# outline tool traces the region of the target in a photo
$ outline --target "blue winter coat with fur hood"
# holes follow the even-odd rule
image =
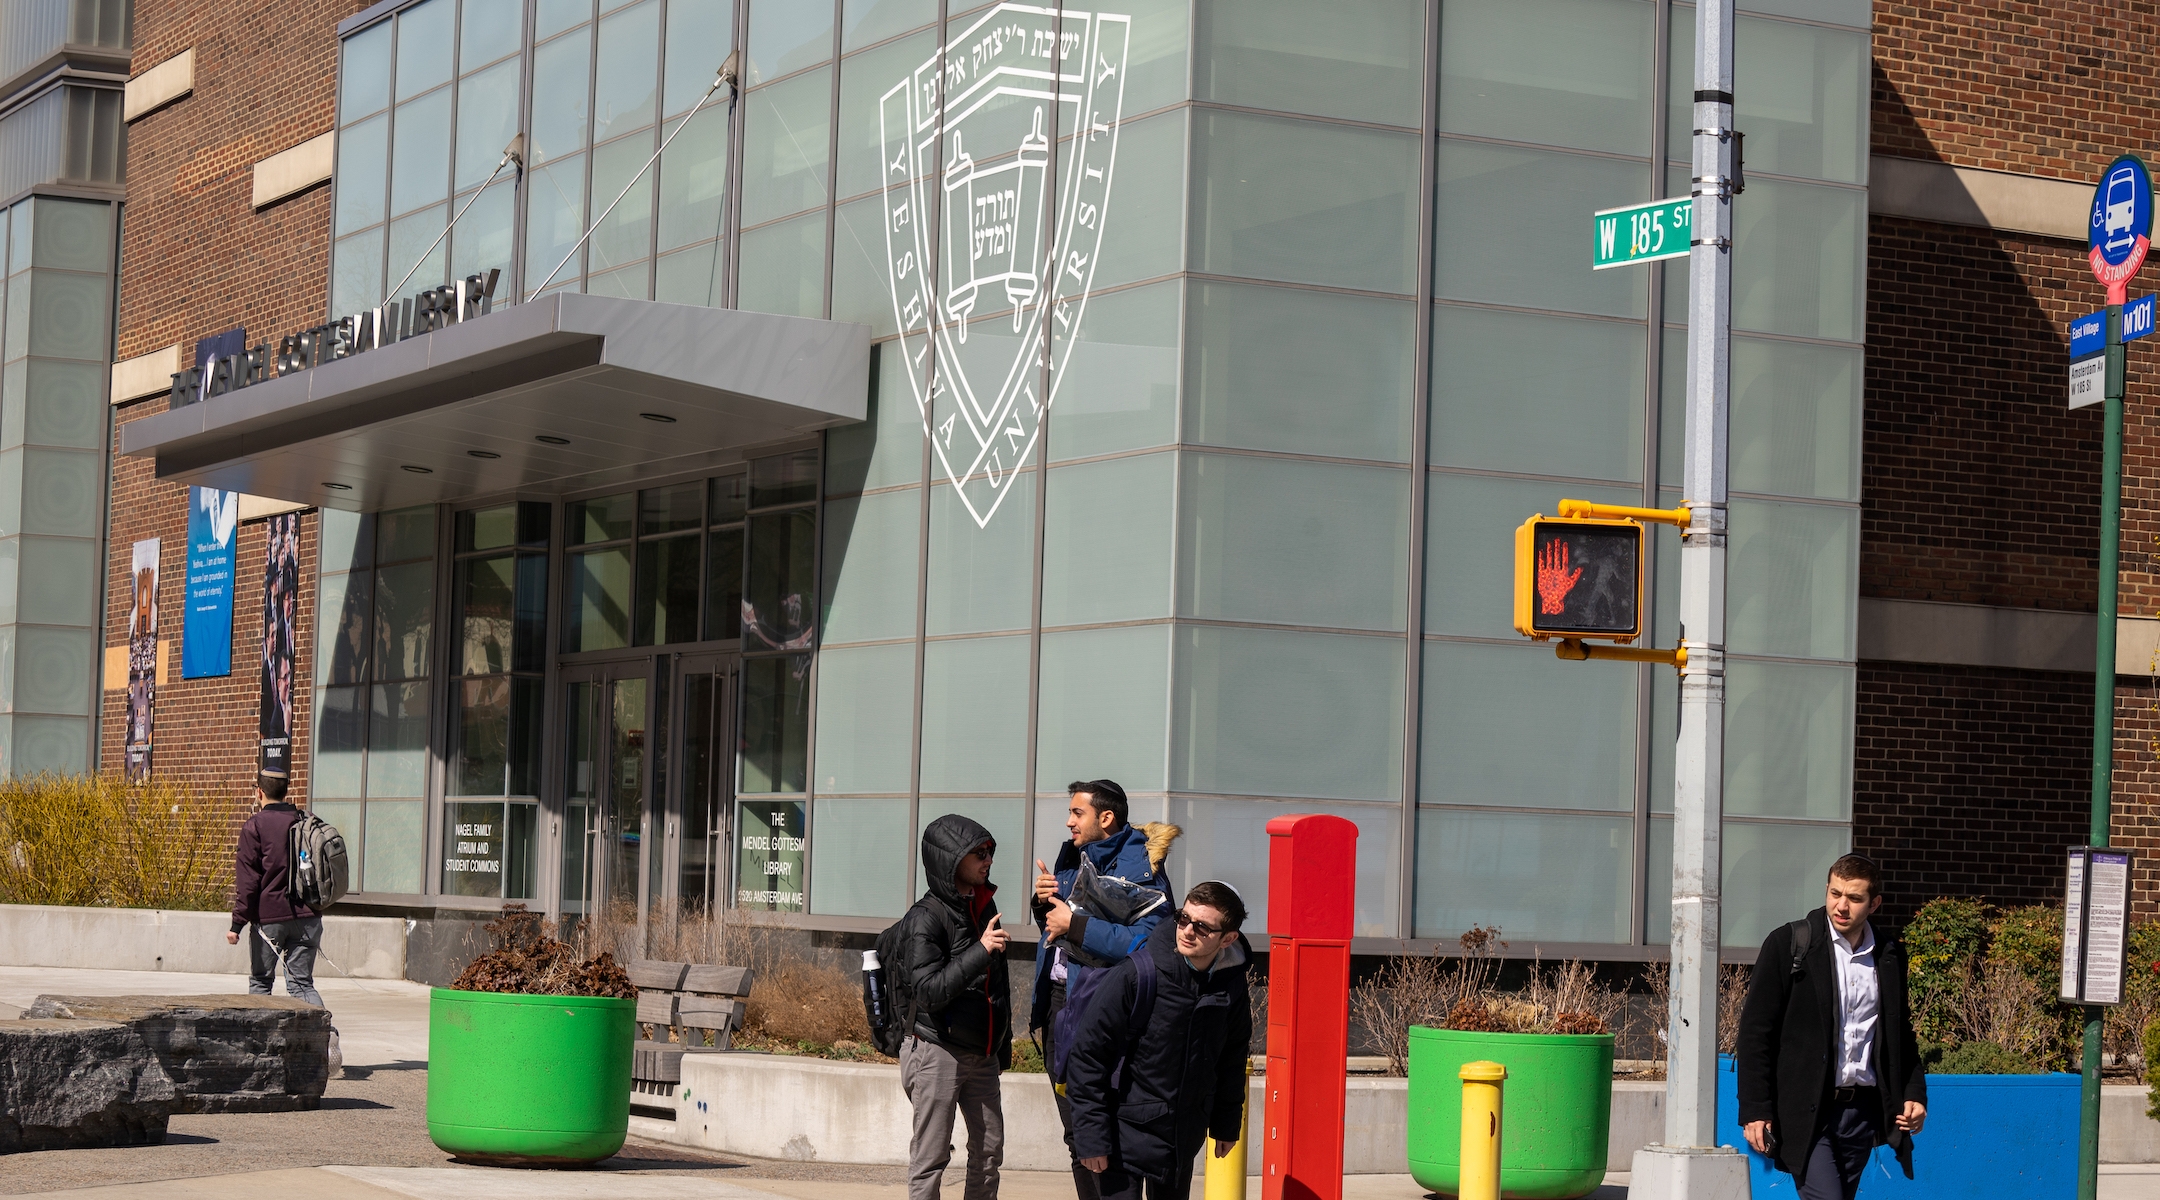
[[[1166,902],[1130,925],[1115,924],[1076,909],[1063,942],[1080,946],[1100,960],[1115,961],[1129,955],[1179,904],[1163,866],[1172,842],[1183,833],[1177,825],[1163,823],[1145,823],[1137,826],[1126,824],[1107,837],[1080,848],[1068,840],[1062,844],[1053,867],[1060,898],[1069,897],[1083,854],[1099,874],[1153,887],[1164,895]],[[1038,949],[1029,1029],[1041,1030],[1049,1026],[1052,985],[1051,973],[1056,943],[1045,943]],[[1039,898],[1032,902],[1038,928],[1050,906]],[[1077,982],[1073,975],[1091,969],[1068,960],[1068,989]]]

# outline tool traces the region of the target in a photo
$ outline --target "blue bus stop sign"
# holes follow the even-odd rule
[[[2144,163],[2135,155],[2122,155],[2109,164],[2095,190],[2089,230],[2089,261],[2096,278],[2106,287],[2108,305],[2124,304],[2128,280],[2137,273],[2149,249],[2153,215],[2153,193],[2151,177]]]

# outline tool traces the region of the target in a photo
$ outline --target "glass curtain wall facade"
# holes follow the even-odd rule
[[[121,85],[131,47],[130,9],[125,0],[18,0],[7,5],[0,35],[0,357],[0,775],[94,770],[103,635],[105,467],[120,203],[124,195],[125,131]],[[184,565],[184,549],[166,546],[166,570]]]
[[[869,928],[917,893],[915,835],[942,812],[973,815],[1000,838],[997,882],[1013,889],[1061,837],[1066,781],[1108,775],[1134,796],[1134,818],[1179,823],[1173,880],[1230,879],[1264,912],[1265,822],[1290,812],[1335,812],[1359,824],[1358,935],[1444,942],[1478,922],[1523,945],[1627,948],[1665,940],[1675,688],[1669,668],[1560,661],[1509,627],[1512,528],[1566,496],[1628,504],[1678,502],[1686,278],[1679,267],[1591,273],[1585,247],[1591,211],[1685,192],[1693,9],[1664,0],[1241,2],[1141,0],[1058,16],[923,0],[510,4],[526,38],[472,52],[474,18],[503,0],[427,0],[349,34],[342,71],[334,312],[375,304],[442,225],[399,255],[397,225],[473,195],[512,134],[528,134],[531,170],[499,177],[416,281],[503,264],[526,296],[569,255],[551,287],[863,322],[876,340],[869,421],[826,435],[823,455],[761,460],[728,514],[611,532],[622,578],[675,601],[621,630],[624,645],[689,614],[692,533],[748,558],[740,599],[696,604],[742,614],[737,790],[805,805],[808,921]],[[1748,189],[1736,204],[1727,940],[1750,945],[1849,839],[1865,230],[1868,8],[1849,0],[1748,5],[1737,36]],[[578,252],[571,245],[703,95],[715,64],[741,46],[743,94],[714,98]],[[1661,647],[1673,644],[1674,539],[1664,533],[1650,602]],[[420,150],[399,149],[401,104],[444,104]],[[440,29],[406,87],[406,29]],[[473,102],[488,71],[520,80]]]
[[[0,282],[0,767],[14,774],[85,772],[94,762],[93,722],[98,694],[105,461],[117,204],[35,195],[0,210],[0,232],[6,240],[4,282]],[[177,609],[163,618],[178,624]]]

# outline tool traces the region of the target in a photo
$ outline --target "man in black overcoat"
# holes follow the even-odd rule
[[[1865,856],[1850,853],[1830,865],[1824,907],[1769,933],[1756,960],[1737,1036],[1738,1116],[1748,1144],[1794,1176],[1802,1200],[1852,1200],[1873,1147],[1889,1143],[1911,1178],[1911,1137],[1925,1124],[1926,1084],[1907,1003],[1906,964],[1900,945],[1878,937],[1869,920],[1881,905],[1879,867]]]

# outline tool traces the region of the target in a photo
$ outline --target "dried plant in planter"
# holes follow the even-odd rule
[[[1625,998],[1611,989],[1596,982],[1593,970],[1579,960],[1572,960],[1548,972],[1540,963],[1533,965],[1526,988],[1519,993],[1501,993],[1488,984],[1455,1002],[1444,1027],[1452,1030],[1541,1034],[1609,1034],[1621,1014]]]
[[[603,951],[595,957],[581,960],[574,948],[556,937],[556,927],[521,904],[506,904],[500,917],[483,927],[496,942],[496,948],[475,958],[451,985],[455,990],[540,995],[595,996],[634,999],[638,993],[611,952]]]

